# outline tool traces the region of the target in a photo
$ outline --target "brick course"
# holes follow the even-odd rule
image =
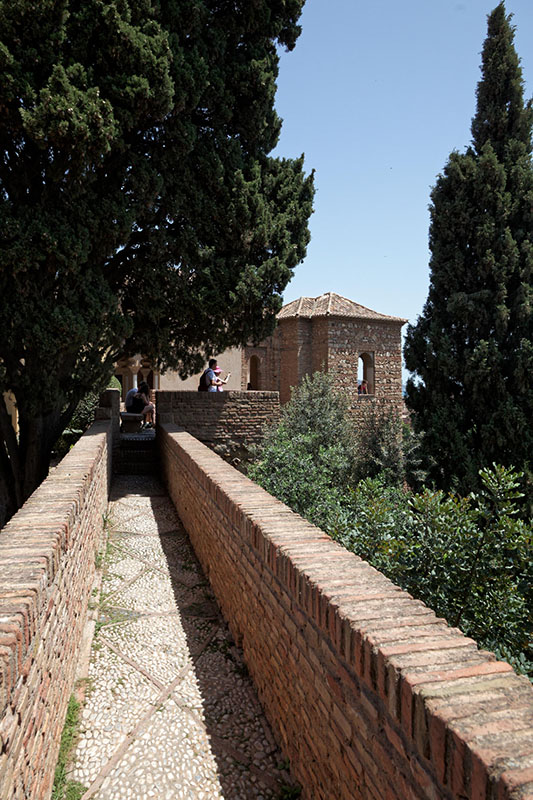
[[[355,555],[350,553],[231,467],[186,432],[171,424],[162,424],[157,431],[162,468],[171,495],[236,640],[240,644],[266,712],[308,800],[441,800],[531,800],[533,796],[533,686],[442,620]]]
[[[165,423],[174,422],[225,457],[230,458],[246,456],[249,447],[260,444],[263,438],[265,426],[276,424],[279,414],[279,396],[278,392],[256,391],[245,392],[231,391],[218,392],[170,391],[157,391],[156,396],[156,413],[158,422]]]
[[[95,572],[95,556],[101,541],[111,470],[113,431],[117,424],[111,418],[120,394],[115,390],[116,397],[100,415],[105,418],[96,422],[0,532],[0,797],[5,800],[47,800],[50,796],[67,705],[74,683],[80,642]]]

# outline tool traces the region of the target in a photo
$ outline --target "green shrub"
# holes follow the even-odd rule
[[[402,445],[403,435],[403,427],[399,416],[391,410],[376,409],[372,404],[365,412],[358,424],[356,437],[357,441],[357,449],[355,475],[357,480],[380,475],[387,485],[402,485],[405,479],[405,471]]]
[[[397,584],[424,602],[453,626],[458,626],[481,645],[495,651],[512,663],[515,668],[533,677],[533,580],[532,527],[518,517],[521,494],[518,489],[521,475],[513,470],[494,465],[493,469],[481,471],[482,492],[465,498],[428,489],[416,494],[389,487],[381,477],[361,481],[348,500],[344,499],[343,512],[327,530],[334,538],[372,564]]]
[[[342,487],[353,484],[356,453],[356,444],[353,423],[349,415],[345,398],[332,390],[329,375],[318,372],[311,377],[306,376],[300,386],[293,392],[291,401],[283,407],[279,424],[267,434],[258,459],[248,467],[248,475],[296,511],[320,527],[328,527],[331,516],[336,517],[338,505],[342,502]]]
[[[74,412],[68,428],[65,429],[54,446],[52,456],[57,459],[63,457],[79,439],[92,423],[95,417],[95,412],[98,405],[100,393],[96,392],[88,392],[80,401]],[[121,384],[115,376],[112,376],[106,388],[114,388],[121,389]]]
[[[405,486],[418,484],[423,478],[419,454],[419,441],[394,415],[371,412],[356,430],[343,398],[332,391],[329,376],[319,373],[303,381],[283,410],[278,427],[268,434],[258,459],[249,467],[248,474],[274,495],[381,571],[398,585],[420,599],[450,623],[533,678],[533,578],[532,529],[530,521],[525,521],[521,473],[496,465],[480,472],[481,491],[465,497],[424,488],[416,494]]]

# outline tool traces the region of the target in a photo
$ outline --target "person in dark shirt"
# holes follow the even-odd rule
[[[217,392],[216,376],[214,371],[217,366],[217,360],[213,358],[209,360],[209,364],[206,370],[205,369],[199,381],[198,391]]]
[[[142,413],[144,418],[143,428],[150,428],[154,427],[154,423],[155,409],[154,405],[150,400],[150,389],[147,383],[143,381],[139,386],[138,392],[134,396],[131,405],[127,410],[133,413]]]

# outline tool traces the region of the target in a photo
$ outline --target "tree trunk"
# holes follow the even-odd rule
[[[55,442],[62,431],[62,417],[60,409],[54,409],[51,413],[33,415],[19,405],[19,436],[15,434],[3,398],[0,404],[0,430],[1,434],[0,451],[0,528],[15,513],[48,475],[50,455]]]

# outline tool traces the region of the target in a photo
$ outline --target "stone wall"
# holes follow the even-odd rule
[[[173,392],[159,391],[156,396],[156,416],[158,424],[173,422],[181,427],[228,459],[241,459],[246,456],[249,447],[260,444],[263,438],[265,426],[276,424],[279,414],[279,393],[270,391],[222,392]]]
[[[203,445],[173,425],[161,425],[158,432],[162,468],[169,491],[248,666],[269,719],[290,762],[293,773],[305,787],[301,800],[524,800],[533,798],[533,686],[454,629],[355,555],[347,551],[231,467]]]
[[[401,352],[401,324],[372,320],[362,320],[346,318],[330,318],[328,327],[329,351],[328,371],[333,377],[335,387],[349,393],[357,394],[357,382],[358,358],[361,353],[367,352],[374,354],[374,394],[377,399],[386,399],[399,400],[402,391],[401,378],[402,359]]]
[[[319,371],[328,372],[329,368],[329,342],[328,325],[329,321],[327,317],[318,317],[312,320],[312,363],[310,372],[313,373]]]
[[[80,643],[95,572],[95,557],[101,541],[110,475],[113,427],[110,409],[118,403],[119,390],[114,390],[115,398],[101,415],[109,418],[96,421],[59,465],[0,532],[0,795],[3,800],[47,800],[50,796],[67,705],[74,683]]]
[[[299,373],[299,362],[301,330],[298,319],[294,318],[285,321],[282,329],[279,324],[280,350],[280,359],[279,382],[280,401],[283,404],[290,400],[291,392],[291,387],[297,385]]]

